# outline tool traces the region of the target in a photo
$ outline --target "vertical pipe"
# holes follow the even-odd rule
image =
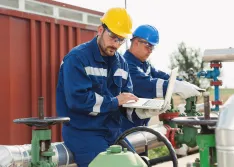
[[[38,100],[38,118],[40,119],[44,119],[44,98],[43,97],[39,97]]]
[[[145,148],[145,156],[148,156],[146,157],[150,156],[148,154],[149,150],[149,147],[146,143]]]
[[[204,105],[204,115],[205,119],[210,119],[210,107],[209,96],[209,92],[205,92],[203,93]]]
[[[215,87],[215,101],[219,101],[219,86],[217,85],[213,86]],[[214,67],[214,73],[218,75],[216,75],[215,74],[214,81],[218,81],[218,80],[217,76],[219,76],[219,72],[220,74],[219,69],[218,67]],[[219,111],[219,106],[217,103],[215,106],[215,111]]]
[[[209,152],[209,148],[205,147],[206,148],[201,148],[200,152],[199,150],[200,156],[200,164],[201,166],[199,167],[210,167],[210,163]]]

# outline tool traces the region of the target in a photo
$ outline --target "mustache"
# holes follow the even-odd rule
[[[106,47],[112,49],[113,50],[117,50],[117,48],[113,46],[108,46],[110,47]]]

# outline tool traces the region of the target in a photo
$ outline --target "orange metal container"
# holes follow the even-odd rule
[[[0,6],[0,64],[1,62],[0,71],[0,104],[1,108],[0,115],[0,145],[11,144],[25,144],[31,142],[31,128],[25,125],[14,124],[13,120],[18,118],[35,117],[37,116],[37,100],[39,96],[44,96],[44,116],[56,116],[55,96],[58,72],[61,60],[72,47],[89,40],[93,38],[96,34],[97,25],[91,24],[78,23],[74,21],[68,21],[64,19],[55,18],[52,16],[47,16],[28,12],[12,8],[12,7],[7,8]],[[49,4],[48,7],[53,6],[57,9],[58,7],[65,8],[71,11],[71,12],[80,11],[84,14],[88,14],[102,17],[103,13],[52,1],[46,0],[35,1],[40,5],[44,5]],[[61,141],[61,125],[57,125],[52,127],[52,142]],[[24,5],[23,9],[31,5],[25,0],[25,3],[19,4],[18,9]]]

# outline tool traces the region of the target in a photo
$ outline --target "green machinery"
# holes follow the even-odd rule
[[[178,163],[177,158],[175,151],[166,136],[157,131],[154,130],[146,127],[135,127],[126,131],[118,137],[113,145],[104,152],[100,153],[89,165],[89,167],[121,167],[150,167],[159,163],[161,163],[167,161],[172,161],[173,165],[173,167],[178,167]],[[157,137],[157,139],[164,143],[169,151],[169,155],[167,156],[151,159],[145,156],[139,156],[128,144],[125,140],[125,138],[129,135],[138,131],[151,133]],[[123,150],[121,146],[125,147]]]
[[[190,147],[194,147],[198,146],[199,150],[200,158],[195,160],[193,164],[194,167],[213,167],[217,166],[216,150],[215,145],[215,126],[217,122],[218,117],[210,117],[210,109],[209,94],[206,92],[203,93],[204,105],[204,114],[197,112],[196,107],[196,103],[197,97],[191,97],[186,100],[185,110],[183,114],[179,113],[179,111],[172,109],[163,114],[159,115],[160,120],[164,123],[167,130],[167,136],[170,141],[175,148],[180,148],[184,144]]]
[[[155,164],[170,160],[173,162],[173,167],[179,166],[176,158],[175,151],[172,147],[173,144],[174,148],[179,148],[183,144],[193,147],[198,146],[200,155],[200,158],[196,159],[192,166],[197,167],[216,167],[217,163],[215,143],[215,134],[214,132],[217,121],[217,117],[210,117],[209,95],[205,92],[203,96],[204,98],[204,115],[201,114],[196,111],[196,99],[197,98],[193,97],[186,99],[185,114],[180,114],[178,110],[172,109],[166,113],[160,114],[160,119],[166,124],[165,127],[168,127],[166,137],[160,133],[151,129],[144,127],[136,127],[124,132],[117,140],[114,145],[107,149],[107,151],[99,154],[91,163],[89,167],[105,167],[110,166],[110,163],[113,167],[117,166],[130,167],[136,166],[137,167],[152,166]],[[150,160],[144,156],[139,156],[129,147],[123,143],[125,136],[138,131],[144,131],[149,132],[156,135],[159,141],[163,141],[163,142],[167,147],[169,151],[170,155],[169,156],[152,159]],[[126,148],[122,149],[119,145],[126,147]],[[169,126],[174,126],[173,128]],[[170,142],[166,139],[168,138]]]
[[[169,111],[160,115],[160,119],[165,123],[165,127],[168,127],[168,133],[166,136],[152,129],[145,127],[139,127],[133,128],[125,132],[116,140],[115,144],[106,150],[106,152],[101,153],[91,162],[90,167],[103,167],[108,166],[112,163],[125,167],[134,167],[132,166],[141,167],[150,166],[167,161],[173,161],[173,167],[177,167],[178,165],[177,159],[174,148],[179,148],[183,143],[191,147],[198,146],[199,148],[200,158],[195,160],[193,164],[194,167],[215,167],[217,162],[215,144],[214,126],[216,126],[217,118],[210,118],[209,95],[204,94],[205,113],[203,116],[196,111],[196,97],[186,98],[185,113],[181,114],[173,108]],[[14,120],[15,123],[22,123],[35,128],[32,132],[31,150],[29,152],[31,156],[31,162],[28,166],[35,167],[54,167],[59,165],[52,161],[52,158],[55,154],[51,147],[51,130],[49,127],[58,123],[68,122],[71,119],[64,117],[60,118],[56,117],[44,117],[43,110],[43,98],[40,96],[38,106],[38,118],[23,118]],[[167,147],[171,155],[150,160],[144,156],[140,156],[124,142],[125,136],[138,131],[145,131],[154,134],[158,140],[163,142]],[[122,150],[121,144],[124,148]]]
[[[217,166],[217,160],[215,138],[215,127],[218,121],[218,117],[210,117],[210,105],[209,94],[206,92],[203,93],[204,105],[204,114],[197,112],[196,107],[196,103],[197,97],[191,97],[186,100],[185,110],[183,114],[179,113],[179,111],[172,109],[163,114],[159,115],[160,120],[164,123],[168,131],[166,135],[174,147],[175,148],[181,148],[182,144],[186,144],[187,146],[192,147],[198,146],[199,150],[200,158],[195,160],[193,164],[194,167],[213,167]],[[215,88],[215,95],[219,94],[218,84],[220,86],[220,81],[216,82],[219,72],[215,73],[214,71],[208,71],[207,73],[203,71],[203,73],[207,74],[206,77],[210,79],[215,76],[211,82],[211,86],[218,85]],[[221,64],[216,62],[211,62],[211,67],[217,71],[216,67],[219,68]],[[217,109],[220,104],[218,99],[217,104],[212,102],[212,104],[215,104]],[[189,74],[194,77],[194,74]],[[199,76],[202,76],[199,72]]]
[[[206,93],[204,93],[204,116],[194,116],[178,117],[173,119],[172,121],[179,125],[182,129],[178,131],[177,132],[175,136],[176,144],[178,145],[185,144],[191,147],[199,146],[198,147],[199,149],[200,159],[196,159],[194,163],[193,164],[194,167],[213,167],[217,166],[216,150],[215,145],[215,126],[217,122],[217,117],[210,117],[209,95]]]
[[[89,165],[89,167],[105,167],[109,166],[114,167],[136,167],[147,167],[147,165],[138,154],[133,153],[127,150],[127,148],[124,148],[122,151],[122,147],[119,145],[111,145],[106,151],[99,154]]]
[[[52,163],[52,158],[55,154],[52,149],[51,146],[51,131],[50,126],[56,124],[70,121],[70,118],[64,117],[44,117],[43,106],[43,97],[39,97],[38,102],[38,117],[36,118],[26,118],[18,119],[14,120],[14,123],[18,123],[25,124],[29,126],[34,128],[32,131],[31,150],[30,149],[29,153],[31,156],[31,163],[28,165],[31,167],[54,167],[58,165],[53,162]]]
[[[174,167],[178,167],[177,157],[174,149],[170,142],[165,135],[152,129],[145,127],[137,127],[128,130],[118,137],[114,144],[108,148],[105,152],[100,153],[89,165],[89,167],[115,167],[119,166],[124,167],[145,167],[150,166],[167,161],[172,161]],[[55,153],[51,147],[51,130],[49,127],[58,123],[62,123],[70,121],[70,119],[66,117],[44,117],[43,108],[43,99],[44,98],[40,97],[38,102],[38,117],[34,118],[23,118],[12,121],[19,124],[25,124],[31,127],[34,127],[32,134],[31,149],[28,151],[31,157],[31,161],[26,165],[32,167],[54,167],[60,165],[53,162],[52,157],[55,156]],[[145,156],[139,156],[128,144],[125,140],[126,136],[139,131],[144,132],[148,132],[156,136],[158,140],[164,143],[168,149],[170,153],[170,155],[163,157],[151,159]],[[73,167],[74,164],[67,163],[69,164],[62,164],[62,166],[67,165]]]
[[[209,95],[206,91],[204,94],[203,92],[204,104],[204,114],[198,113],[196,109],[196,99],[197,98],[193,97],[186,99],[185,112],[184,114],[180,114],[178,110],[172,109],[167,112],[160,115],[160,119],[165,123],[165,125],[168,129],[166,136],[169,139],[170,143],[166,140],[162,140],[162,135],[156,135],[159,141],[163,141],[167,147],[171,155],[164,157],[162,157],[150,160],[143,156],[139,157],[133,150],[120,141],[123,141],[124,138],[131,133],[139,131],[143,131],[150,132],[154,134],[160,133],[153,130],[145,127],[141,127],[133,128],[125,132],[118,138],[115,144],[118,144],[108,148],[106,152],[100,153],[91,163],[88,167],[97,167],[101,166],[106,167],[113,163],[111,166],[121,166],[126,167],[139,166],[151,166],[155,164],[170,160],[174,161],[173,162],[173,167],[178,166],[177,161],[176,154],[173,155],[174,150],[172,147],[173,144],[174,148],[179,148],[183,144],[193,147],[198,146],[199,150],[200,158],[196,159],[193,164],[194,167],[217,167],[217,161],[215,143],[215,134],[214,132],[217,121],[217,117],[210,117],[210,110]],[[122,150],[119,144],[125,146],[126,148]],[[141,158],[146,164],[142,163]],[[130,151],[125,150],[127,147]]]
[[[172,100],[172,109],[167,112],[160,115],[159,118],[165,125],[168,130],[166,136],[152,129],[144,127],[139,127],[133,128],[125,132],[116,140],[115,144],[106,150],[106,152],[100,153],[91,163],[89,167],[101,167],[113,166],[132,167],[140,167],[151,166],[155,164],[170,160],[173,162],[173,167],[177,167],[178,165],[177,159],[174,148],[179,148],[183,143],[190,147],[198,146],[199,148],[200,158],[195,160],[193,164],[194,167],[213,167],[217,166],[217,160],[216,156],[214,127],[217,122],[217,117],[210,117],[209,94],[204,93],[204,115],[200,114],[196,109],[196,97],[186,98],[186,102],[184,114],[175,109]],[[64,117],[60,118],[54,117],[44,117],[43,108],[43,99],[41,96],[38,102],[38,118],[26,118],[13,120],[16,123],[22,123],[35,128],[32,132],[31,150],[29,152],[31,156],[31,162],[29,166],[34,167],[54,167],[59,165],[52,161],[52,158],[55,154],[51,147],[51,129],[48,127],[60,123],[67,122],[71,119]],[[144,156],[140,156],[124,142],[124,138],[128,135],[138,131],[145,131],[154,134],[158,140],[163,142],[167,147],[171,155],[164,157],[162,157],[150,160]],[[121,144],[124,148],[122,150]]]

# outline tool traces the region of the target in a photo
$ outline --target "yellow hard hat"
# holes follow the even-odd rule
[[[109,30],[110,30],[114,33],[125,38],[130,34],[133,32],[131,32],[132,26],[132,22],[131,18],[127,12],[126,9],[118,7],[116,8],[112,8],[107,11],[103,16],[104,17],[100,18],[101,22],[107,26]]]

